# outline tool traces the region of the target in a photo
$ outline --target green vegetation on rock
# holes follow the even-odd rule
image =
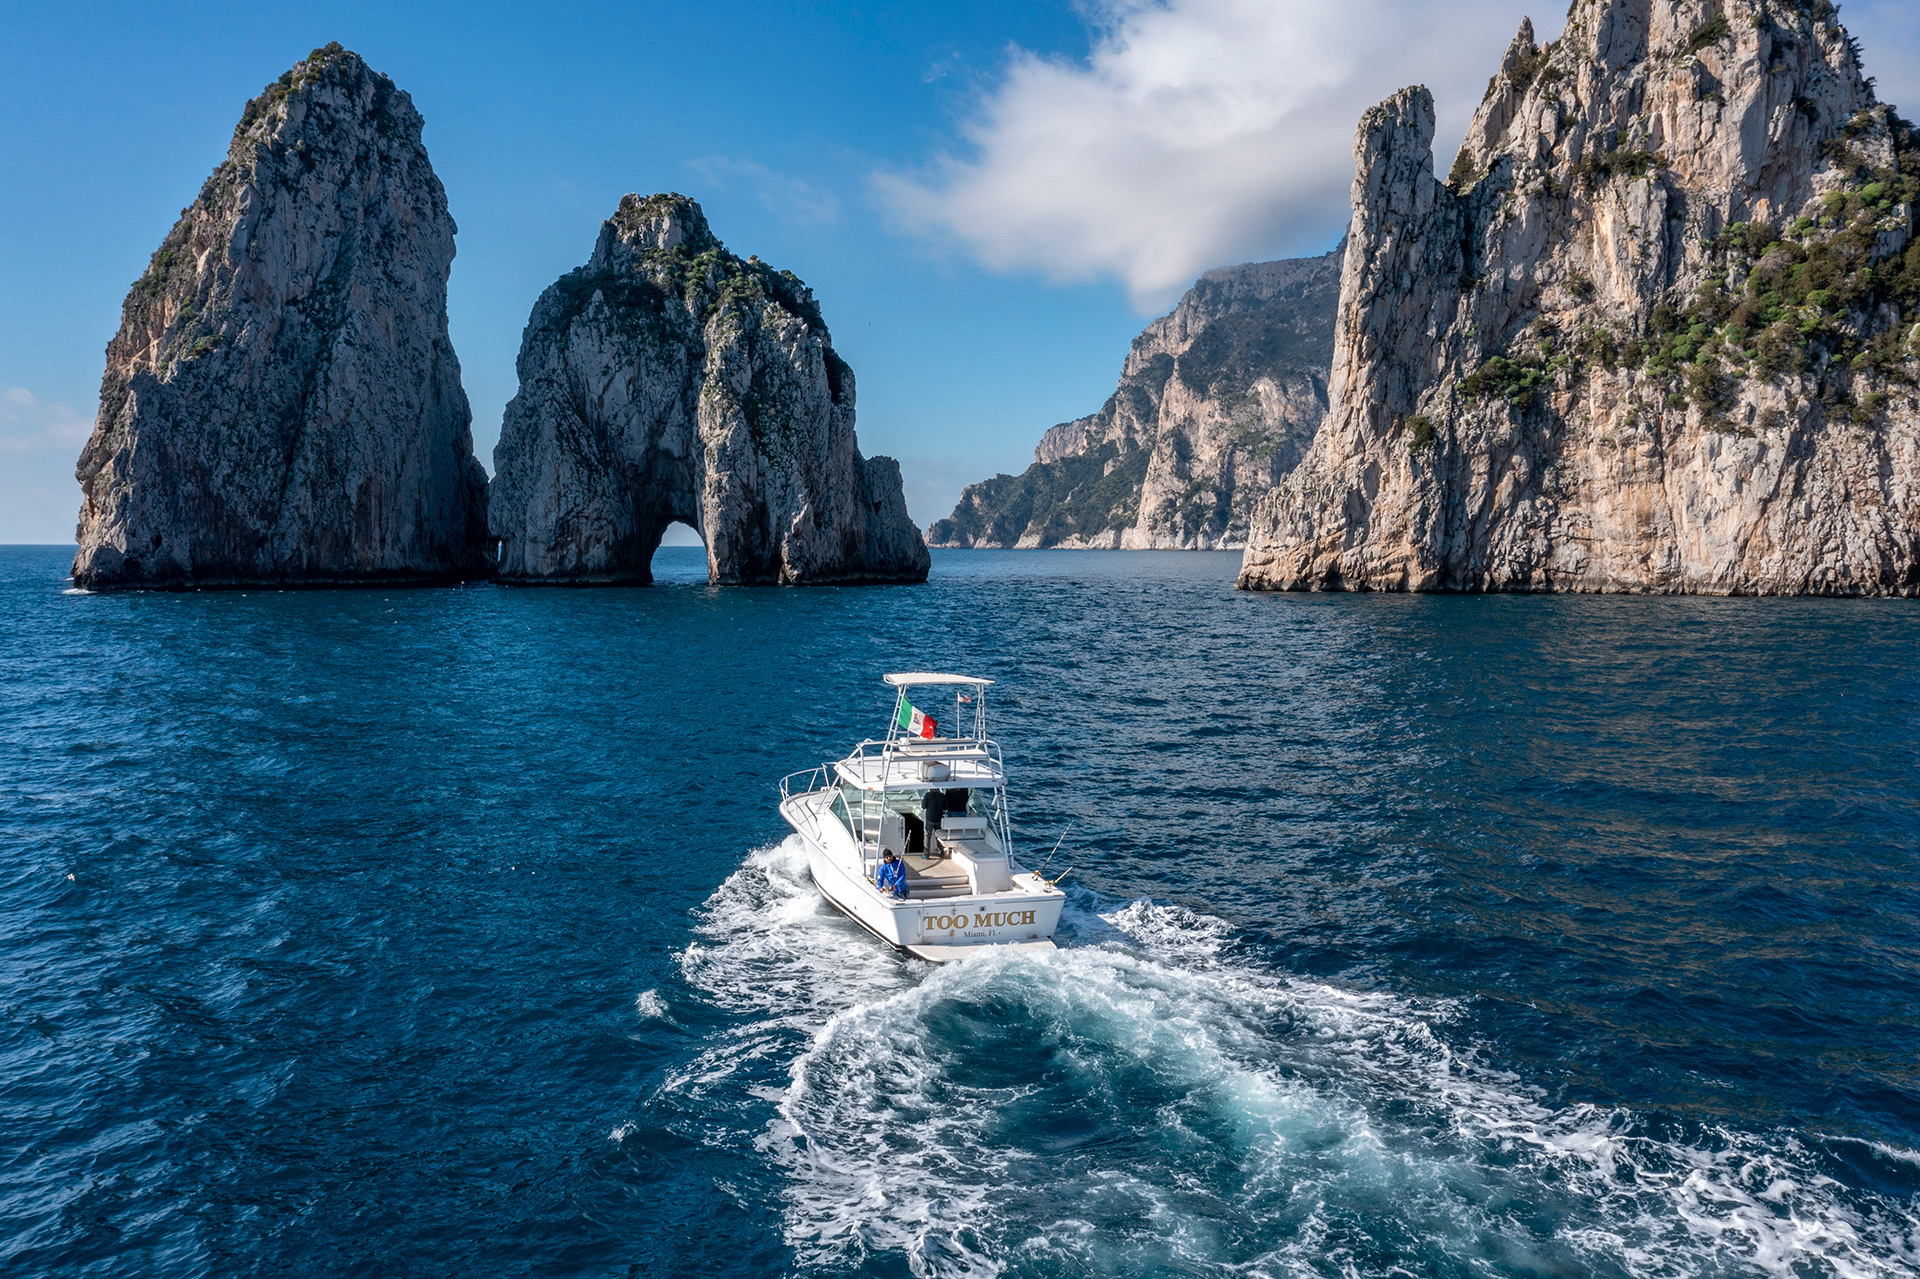
[[[1818,214],[1797,219],[1784,231],[1762,221],[1729,225],[1704,245],[1716,269],[1683,304],[1656,302],[1638,335],[1596,325],[1570,337],[1538,322],[1504,352],[1491,356],[1457,385],[1461,394],[1474,399],[1503,400],[1520,412],[1536,405],[1539,393],[1578,378],[1589,368],[1638,370],[1666,386],[1665,404],[1672,409],[1692,405],[1711,419],[1725,410],[1740,379],[1813,375],[1829,415],[1848,421],[1868,421],[1884,407],[1884,394],[1853,395],[1850,374],[1868,373],[1906,386],[1916,383],[1912,329],[1920,320],[1920,240],[1884,258],[1879,246],[1899,236],[1920,197],[1920,139],[1906,122],[1889,116],[1898,158],[1891,167],[1876,168],[1843,139],[1827,156],[1844,173],[1846,186],[1825,195]],[[1567,286],[1577,298],[1589,295],[1592,281],[1580,279]],[[1849,126],[1853,138],[1872,122],[1864,114]]]
[[[1616,178],[1638,179],[1667,164],[1666,158],[1660,153],[1634,147],[1621,147],[1574,163],[1571,167],[1572,176],[1585,189],[1592,190]]]
[[[1715,17],[1691,36],[1686,44],[1686,51],[1689,55],[1696,54],[1731,37],[1732,29],[1729,20],[1723,13]]]

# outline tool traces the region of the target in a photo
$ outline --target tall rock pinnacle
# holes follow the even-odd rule
[[[468,407],[447,330],[446,291],[455,227],[421,141],[422,119],[407,95],[335,43],[310,55],[248,104],[226,156],[166,238],[124,304],[121,328],[108,346],[98,422],[76,469],[84,491],[74,581],[86,587],[181,587],[433,581],[486,575],[485,474],[473,455]]]
[[[1920,254],[1914,243],[1920,137],[1875,97],[1828,0],[1574,0],[1563,37],[1542,48],[1527,23],[1507,51],[1447,178],[1434,175],[1432,102],[1424,89],[1405,89],[1362,118],[1326,419],[1304,461],[1256,509],[1239,585],[1259,589],[1546,590],[1769,594],[1917,594],[1920,584]]]
[[[533,308],[519,357],[520,388],[504,415],[489,513],[503,580],[528,582],[649,582],[651,559],[669,522],[680,521],[701,531],[713,583],[796,583],[924,581],[931,560],[906,511],[899,466],[889,458],[862,459],[855,440],[853,373],[834,351],[814,297],[796,276],[729,253],[714,236],[697,204],[682,195],[626,196],[602,229],[589,262],[549,287]]]

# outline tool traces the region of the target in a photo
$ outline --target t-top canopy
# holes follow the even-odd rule
[[[924,685],[966,685],[986,687],[995,681],[959,675],[923,672],[889,673],[882,676],[887,684],[897,687]]]

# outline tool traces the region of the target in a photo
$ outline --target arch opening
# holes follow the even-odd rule
[[[652,581],[661,584],[683,584],[706,583],[710,577],[704,541],[696,529],[681,521],[671,521],[663,530],[650,563]]]

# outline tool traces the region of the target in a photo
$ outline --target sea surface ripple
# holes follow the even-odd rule
[[[0,1272],[49,1275],[1920,1276],[1919,615],[1908,601],[1237,595],[1231,554],[940,551],[924,588],[708,589],[699,548],[662,550],[656,588],[91,595],[69,591],[60,547],[0,551]],[[1014,777],[1016,836],[1073,871],[1061,952],[934,967],[889,952],[824,907],[773,808],[775,782],[884,725],[883,670],[944,667],[996,678],[990,707]]]

